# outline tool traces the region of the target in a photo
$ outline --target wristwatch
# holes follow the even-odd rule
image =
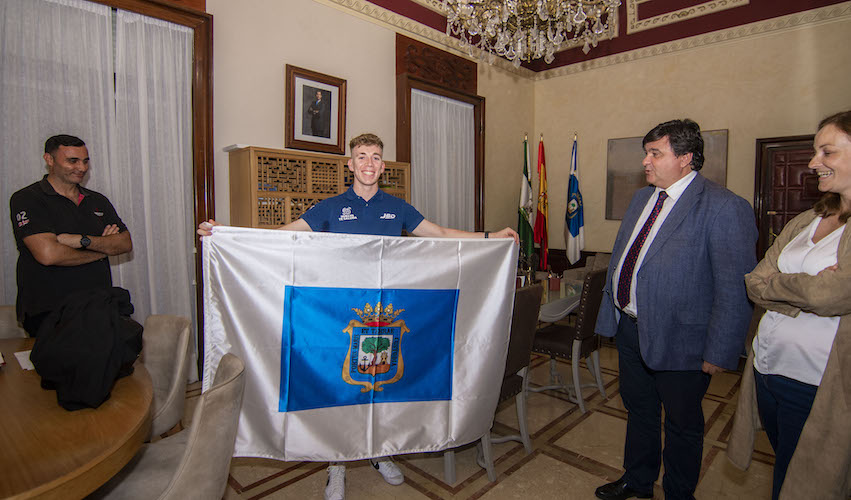
[[[91,241],[89,237],[85,235],[81,235],[80,244],[82,249],[86,249],[91,243]]]

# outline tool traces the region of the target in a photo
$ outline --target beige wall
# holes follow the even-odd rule
[[[754,185],[755,139],[814,133],[818,121],[827,114],[851,107],[851,20],[839,21],[668,54],[536,82],[535,91],[535,129],[545,137],[550,207],[550,247],[564,248],[563,225],[572,133],[578,130],[580,150],[579,161],[580,183],[585,205],[586,251],[611,251],[620,221],[605,221],[606,161],[607,139],[641,136],[658,123],[674,118],[691,117],[705,129],[729,129],[727,186],[752,203]]]
[[[221,149],[232,144],[241,144],[284,148],[284,66],[288,64],[347,79],[347,136],[372,130],[385,141],[385,159],[396,159],[395,108],[395,31],[367,20],[311,0],[207,0],[207,9],[214,17],[214,128],[216,217],[223,222],[229,221],[228,156]],[[487,65],[479,65],[479,94],[486,98],[486,161],[485,224],[490,230],[516,224],[516,207],[520,178],[522,133],[531,131],[533,123],[533,82]]]
[[[518,218],[517,214],[522,173],[523,156],[522,143],[524,133],[533,138],[534,110],[534,81],[509,73],[487,64],[480,63],[478,73],[478,93],[486,98],[485,113],[486,120],[485,131],[486,135],[485,168],[485,229],[496,230],[509,226],[516,229]]]
[[[563,221],[572,132],[580,133],[580,180],[585,203],[586,251],[610,251],[619,222],[604,220],[606,148],[608,138],[639,136],[661,121],[677,117],[693,117],[704,129],[729,129],[728,188],[752,201],[755,138],[813,133],[817,121],[827,113],[851,106],[848,82],[851,71],[851,23],[848,19],[648,58],[546,80],[531,81],[489,65],[478,64],[479,94],[486,98],[485,223],[487,230],[516,225],[524,133],[530,137],[534,170],[539,134],[544,133],[548,163],[550,206],[550,247],[563,248]],[[217,219],[228,222],[229,206],[227,154],[221,148],[234,143],[283,148],[284,65],[291,64],[348,80],[347,135],[373,130],[385,140],[387,160],[395,160],[395,32],[390,28],[312,0],[207,0],[207,9],[214,17],[214,132]]]
[[[310,0],[207,0],[207,11],[214,16],[214,137],[216,216],[222,222],[229,221],[228,156],[221,149],[234,143],[277,148],[284,148],[284,72],[286,63],[347,80],[347,117],[346,132],[349,137],[362,132],[373,132],[384,138],[386,159],[395,160],[395,32],[375,24]]]

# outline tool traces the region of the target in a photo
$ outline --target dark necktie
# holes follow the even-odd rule
[[[668,196],[665,191],[661,191],[655,204],[651,212],[629,250],[624,260],[620,273],[618,283],[617,299],[621,309],[623,309],[630,303],[630,293],[632,277],[639,254],[644,243],[650,231],[662,208],[664,202]]]

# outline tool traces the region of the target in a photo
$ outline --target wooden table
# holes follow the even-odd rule
[[[35,339],[0,339],[0,349],[7,364],[0,369],[0,498],[36,498],[77,499],[85,497],[118,472],[136,453],[149,432],[152,397],[152,385],[150,375],[142,364],[137,361],[133,375],[117,380],[109,399],[96,409],[86,409],[69,412],[58,405],[56,392],[41,389],[39,375],[34,371],[22,370],[14,353],[31,349]]]

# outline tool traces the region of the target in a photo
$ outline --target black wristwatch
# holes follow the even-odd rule
[[[89,237],[85,235],[81,235],[80,244],[82,249],[86,249],[91,243],[91,241]]]

